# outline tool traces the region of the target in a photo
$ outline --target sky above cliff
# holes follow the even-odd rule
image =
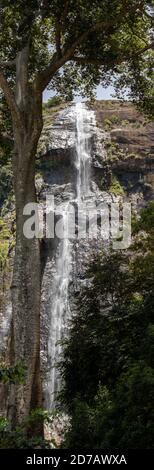
[[[112,95],[116,94],[114,92],[114,87],[110,86],[106,88],[103,88],[100,84],[97,88],[97,99],[100,100],[104,100],[115,99],[117,98]],[[52,92],[52,90],[45,90],[44,94],[43,95],[43,102],[47,102],[49,98],[53,96],[55,93]],[[75,101],[82,101],[82,99],[80,95],[75,98]]]

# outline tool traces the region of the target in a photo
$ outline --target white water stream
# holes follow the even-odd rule
[[[47,409],[55,408],[57,395],[61,386],[61,379],[56,365],[58,362],[61,351],[60,341],[67,335],[67,326],[68,320],[71,316],[69,301],[69,284],[71,277],[72,253],[72,248],[73,244],[70,240],[68,235],[69,215],[69,204],[76,201],[79,210],[80,204],[89,196],[90,190],[90,177],[91,155],[91,133],[95,126],[95,115],[93,111],[88,110],[83,103],[77,103],[72,109],[75,133],[75,150],[76,184],[76,199],[68,201],[61,206],[63,232],[64,238],[59,243],[56,258],[56,272],[52,287],[51,304],[51,319],[49,331],[48,346],[48,368],[46,394],[46,404]]]

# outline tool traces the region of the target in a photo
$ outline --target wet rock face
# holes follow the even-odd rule
[[[153,173],[151,153],[147,154],[147,145],[150,153],[152,148],[153,131],[150,123],[143,130],[143,119],[140,120],[140,130],[132,127],[136,123],[137,115],[130,106],[119,108],[117,104],[112,103],[111,109],[96,109],[96,117],[98,125],[92,120],[87,144],[90,148],[90,169],[89,178],[90,194],[86,196],[91,220],[93,216],[94,207],[100,208],[105,204],[126,200],[131,201],[134,209],[137,210],[146,204],[146,198],[150,198],[150,192],[144,193],[143,186]],[[70,107],[61,112],[53,125],[48,124],[41,137],[41,151],[38,155],[38,171],[41,171],[43,179],[38,191],[40,203],[44,204],[46,196],[54,196],[55,206],[55,212],[59,207],[64,206],[69,202],[76,201],[78,191],[77,190],[78,170],[76,165],[77,151],[76,145],[77,139],[77,126],[74,107]],[[52,358],[48,355],[50,333],[52,321],[52,313],[54,308],[53,301],[59,256],[62,246],[56,236],[54,240],[42,239],[42,301],[41,324],[41,351],[45,406],[52,403],[46,371],[51,369]],[[75,311],[74,297],[85,281],[85,268],[89,259],[98,249],[107,248],[108,241],[102,241],[99,224],[97,234],[89,238],[70,240],[69,251],[65,253],[66,258],[70,257],[71,267],[69,273],[68,297],[69,301],[69,313]],[[111,191],[113,176],[117,178],[124,190],[123,197]],[[106,128],[105,120],[109,118],[114,121],[113,128]],[[80,136],[79,143],[82,151],[85,151],[82,142],[83,136]],[[64,319],[62,335],[66,333],[66,322]],[[117,106],[118,122],[113,117]],[[78,228],[78,219],[75,215],[76,235]],[[120,125],[124,118],[127,123]],[[67,319],[67,313],[65,309],[63,313]],[[59,294],[63,288],[61,283]],[[55,323],[51,328],[55,329]],[[129,154],[133,151],[138,153]]]
[[[103,166],[108,178],[106,189],[110,187],[111,175],[116,177],[124,189],[126,197],[131,201],[136,211],[148,203],[146,202],[154,197],[154,125],[138,112],[132,104],[128,102],[108,101],[97,101],[94,105],[96,116],[97,124],[100,129],[107,129],[110,137],[107,147],[107,167]]]
[[[75,144],[75,136],[74,119],[72,109],[72,105],[63,110],[55,120],[54,124],[49,124],[44,128],[39,144],[39,155],[47,154],[49,152],[55,150],[57,154],[58,152],[63,150],[65,156],[65,151],[67,152],[74,148]]]
[[[153,156],[154,156],[154,133],[153,126],[151,123],[143,127],[141,123],[140,127],[137,129],[135,129],[131,127],[127,129],[123,128],[112,129],[111,132],[111,138],[115,141],[122,145],[127,145],[128,148],[131,154],[131,152],[135,152],[137,154],[143,155],[147,152]]]
[[[56,128],[60,135],[58,154],[58,166],[60,174],[64,176],[59,180],[59,174],[51,162],[51,176],[49,168],[43,173],[44,183],[39,192],[40,203],[44,203],[46,196],[54,196],[55,214],[58,219],[58,212],[62,206],[63,215],[68,203],[74,206],[75,214],[75,228],[74,237],[69,239],[68,242],[58,240],[56,236],[53,240],[48,240],[44,237],[42,251],[43,272],[42,283],[41,335],[42,347],[41,351],[45,407],[50,408],[54,406],[56,394],[59,388],[59,378],[57,372],[53,371],[55,362],[59,360],[56,342],[68,334],[68,321],[75,309],[75,296],[85,281],[84,274],[89,258],[97,250],[105,246],[105,242],[101,239],[100,226],[98,232],[84,238],[78,234],[79,224],[78,220],[81,201],[85,202],[87,209],[86,227],[95,220],[95,208],[99,209],[101,205],[105,203],[109,204],[113,201],[118,201],[117,197],[99,188],[98,180],[104,173],[104,167],[107,157],[105,144],[109,139],[109,133],[96,128],[94,113],[79,109],[76,116],[75,106],[67,110],[59,119],[54,126],[54,130],[50,129],[52,136],[52,142],[45,158],[55,161],[55,148],[54,133]],[[51,396],[54,392],[54,400]]]

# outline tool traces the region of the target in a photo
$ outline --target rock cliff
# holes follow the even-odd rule
[[[91,161],[90,166],[90,186],[91,196],[87,197],[91,215],[93,217],[93,204],[99,206],[104,203],[131,201],[134,212],[138,213],[142,207],[146,205],[148,200],[153,199],[154,185],[154,126],[138,113],[134,107],[128,102],[123,103],[115,101],[98,101],[91,104],[87,102],[87,108],[95,112],[96,122],[92,121],[90,125],[90,136],[87,130],[87,141],[90,148]],[[61,245],[56,237],[49,239],[44,235],[41,240],[42,268],[41,344],[42,371],[44,382],[44,394],[45,406],[50,405],[48,385],[48,375],[55,364],[51,364],[49,350],[49,342],[52,338],[51,331],[54,291],[57,287],[56,281],[58,268],[58,280],[61,290],[65,291],[65,299],[69,304],[69,311],[65,318],[66,309],[62,309],[62,335],[56,337],[59,341],[65,333],[66,323],[69,317],[69,312],[75,308],[74,297],[84,279],[84,269],[90,253],[101,247],[102,243],[101,237],[92,237],[89,241],[75,239],[67,246]],[[76,163],[76,123],[74,111],[74,107],[72,103],[49,110],[44,110],[44,127],[39,145],[36,163],[36,186],[39,204],[44,208],[46,196],[54,196],[57,220],[59,220],[58,207],[65,206],[70,201],[76,206],[77,190],[76,185],[78,169]],[[9,244],[5,256],[8,263],[1,263],[1,349],[3,356],[7,356],[7,347],[9,343],[9,337],[11,313],[10,300],[10,289],[12,266],[14,230],[14,200],[8,201],[7,189],[5,194],[0,202],[3,219],[6,225],[10,227],[9,237],[11,241],[11,250]],[[61,267],[58,263],[59,257],[63,254],[65,249],[65,258],[69,262],[64,266],[65,284],[61,278]],[[4,225],[0,224],[0,243],[1,251],[7,239]],[[75,213],[75,226],[77,226],[76,211]],[[57,324],[53,324],[53,329],[57,328]]]

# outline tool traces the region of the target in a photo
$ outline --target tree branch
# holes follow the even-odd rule
[[[90,58],[86,58],[79,56],[77,56],[73,55],[72,60],[73,60],[79,64],[84,65],[94,65],[99,67],[107,65],[114,65],[114,59],[106,58],[108,59],[103,58],[102,60],[100,59]],[[144,48],[137,51],[136,52],[133,56],[137,56],[147,51],[147,50],[154,49],[154,42],[150,43],[152,44],[149,44]],[[126,56],[121,54],[121,51],[119,51],[118,59],[116,56],[115,65],[119,65],[120,64],[124,61],[128,60],[128,55]]]
[[[15,66],[15,58],[14,60],[6,61],[0,61],[0,67],[5,68],[7,68]]]
[[[61,57],[58,57],[57,51],[53,56],[51,63],[47,67],[46,69],[39,73],[34,81],[34,85],[38,92],[42,93],[47,86],[54,75],[66,62],[72,59],[77,48],[79,46],[84,42],[91,33],[97,32],[103,30],[103,33],[112,28],[114,28],[123,21],[128,12],[125,3],[124,3],[123,7],[117,18],[111,18],[113,19],[105,22],[103,20],[92,25],[89,29],[85,31],[79,36],[76,39],[72,45],[66,43],[61,51]],[[142,50],[142,53],[149,49],[153,47],[153,43],[149,44],[146,48]]]
[[[22,121],[20,112],[17,105],[13,94],[8,84],[7,80],[4,75],[2,71],[0,69],[0,86],[2,90],[4,93],[6,101],[11,112],[13,123],[14,123],[18,126],[16,127],[21,127]]]
[[[61,49],[61,31],[60,24],[56,19],[55,30],[55,35],[56,47],[57,57],[60,58],[62,54]]]
[[[38,74],[35,80],[36,86],[41,92],[46,88],[54,74],[68,61],[72,58],[77,47],[78,46],[87,38],[89,34],[93,32],[98,31],[103,27],[105,26],[103,22],[98,22],[86,31],[85,31],[79,36],[78,37],[71,46],[67,49],[66,45],[61,52],[62,52],[62,56],[59,58],[57,58],[57,53],[55,53],[50,64],[49,65],[45,70]],[[107,23],[107,26],[111,26],[111,23]]]
[[[139,51],[137,51],[137,53],[135,55],[144,53],[145,52],[151,49],[152,50],[154,50],[154,41],[153,41],[144,48]]]
[[[16,102],[21,111],[23,107],[25,107],[29,90],[28,87],[28,68],[29,48],[29,40],[28,42],[24,48],[17,53],[16,60],[16,92],[15,96]]]
[[[65,25],[65,21],[67,17],[69,5],[69,0],[65,0],[65,4],[63,13],[62,14],[60,19],[61,29],[63,32]]]
[[[84,65],[94,65],[99,67],[107,65],[114,65],[114,60],[106,59],[108,60],[102,59],[104,60],[91,58],[86,58],[78,56],[73,56],[72,59],[73,60],[79,64]],[[117,63],[117,65],[121,63],[124,59],[124,57],[120,57],[120,54],[118,60],[116,57],[116,61],[115,66]]]

